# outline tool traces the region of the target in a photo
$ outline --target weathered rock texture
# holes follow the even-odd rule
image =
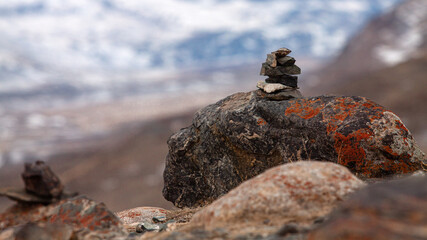
[[[318,229],[310,234],[308,239],[313,240],[357,239],[376,240],[403,239],[427,239],[427,176],[418,176],[402,180],[372,185],[357,192],[349,199]]]
[[[337,202],[341,201],[348,194],[365,184],[344,167],[330,162],[303,161],[286,164],[271,169],[243,183],[234,189],[194,215],[190,223],[203,225],[209,228],[224,226],[237,225],[244,219],[244,226],[255,225],[268,221],[271,224],[279,226],[285,223],[311,221],[321,216],[328,214]]]
[[[287,162],[307,159],[329,161],[344,165],[359,177],[380,177],[397,173],[406,173],[421,169],[424,154],[417,146],[409,131],[397,116],[383,107],[363,97],[344,97],[324,96],[276,101],[254,91],[247,93],[237,93],[226,98],[199,111],[196,115],[191,126],[183,129],[171,136],[168,142],[169,148],[164,175],[164,197],[179,207],[203,205],[212,201],[231,190],[242,182],[261,173],[267,169]]]
[[[117,216],[121,219],[123,223],[128,224],[136,223],[140,223],[144,221],[148,221],[152,222],[153,217],[158,217],[162,216],[166,218],[167,210],[161,208],[153,207],[138,207],[136,208],[126,210],[116,213]]]
[[[135,208],[126,210],[116,213],[116,214],[124,224],[124,227],[130,232],[135,232],[138,224],[145,223],[143,222],[153,223],[153,217],[162,217],[166,218],[166,215],[168,211],[164,209],[155,207],[139,207]]]
[[[107,209],[104,204],[95,202],[85,197],[77,197],[65,200],[47,206],[39,205],[31,205],[27,206],[17,205],[5,212],[0,214],[0,231],[9,232],[13,235],[19,234],[22,229],[18,229],[20,225],[31,223],[37,224],[36,228],[42,228],[44,232],[49,232],[49,226],[44,227],[40,227],[39,224],[44,224],[48,225],[53,224],[66,225],[70,227],[63,227],[64,232],[51,233],[54,234],[66,234],[71,227],[74,239],[116,239],[121,237],[125,237],[128,235],[119,218]]]

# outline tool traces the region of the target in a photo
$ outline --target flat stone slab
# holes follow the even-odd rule
[[[283,76],[274,77],[270,77],[265,80],[266,83],[279,83],[287,86],[294,87],[294,88],[298,87],[298,78],[297,76],[285,75],[281,75]]]
[[[267,64],[268,63],[263,63],[262,66],[261,70],[260,75],[265,75],[271,77],[279,76],[284,75],[296,75],[301,74],[301,70],[297,65],[285,66],[280,66],[272,67]]]
[[[267,93],[271,93],[279,91],[285,89],[291,89],[293,88],[282,84],[276,83],[267,83],[263,81],[259,81],[257,84],[257,87],[261,89]]]

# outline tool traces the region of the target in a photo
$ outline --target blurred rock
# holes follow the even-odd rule
[[[16,240],[68,240],[72,238],[73,229],[70,225],[51,223],[26,223],[16,234]]]
[[[268,219],[268,223],[278,226],[284,223],[294,221],[304,222],[305,221],[312,221],[317,218],[328,214],[335,205],[343,199],[348,194],[365,185],[363,182],[356,177],[346,168],[337,164],[327,162],[307,161],[300,161],[275,167],[243,183],[205,208],[194,215],[190,223],[202,225],[209,228],[232,225],[244,219],[246,226],[251,225],[256,225]]]
[[[42,161],[37,161],[34,163],[25,163],[25,170],[22,176],[25,184],[25,188],[27,192],[34,194],[37,196],[49,198],[57,198],[61,195],[64,188],[59,179],[47,165]]]
[[[165,219],[166,219],[166,215],[168,211],[164,209],[155,207],[139,207],[135,208],[126,210],[116,213],[116,214],[124,224],[125,228],[130,232],[133,232],[137,231],[137,227],[138,225],[144,223],[142,222],[154,223],[154,218]]]
[[[72,227],[73,235],[74,239],[111,239],[124,237],[128,234],[120,221],[120,219],[107,209],[103,203],[97,203],[85,197],[80,196],[54,203],[47,206],[31,204],[26,206],[20,205],[16,205],[5,212],[0,214],[0,231],[9,231],[8,229],[13,228],[20,225],[24,225],[30,223],[43,224],[47,227],[35,227],[29,224],[29,230],[16,231],[16,234],[27,234],[26,232],[38,231],[43,237],[52,227],[48,224],[53,224],[68,225]],[[64,231],[60,230],[56,230],[51,234],[64,234],[68,227],[64,227]]]
[[[146,221],[151,221],[155,217],[166,217],[167,211],[167,210],[161,208],[153,207],[139,207],[135,208],[126,210],[116,213],[116,214],[125,224],[140,223]]]
[[[355,239],[378,240],[401,239],[427,239],[427,176],[414,176],[405,179],[375,184],[369,186],[353,194],[351,198],[344,202],[342,206],[333,213],[330,219],[309,235],[308,239],[313,240]]]
[[[335,162],[346,166],[357,176],[366,178],[387,176],[399,173],[408,173],[422,169],[424,154],[417,146],[410,133],[398,117],[381,106],[363,97],[344,97],[324,96],[277,101],[269,99],[254,92],[238,93],[230,96],[197,112],[191,126],[183,129],[171,136],[168,142],[169,148],[164,175],[164,197],[179,207],[193,207],[207,204],[226,193],[243,182],[263,172],[267,169],[288,162],[306,159]]]
[[[4,188],[0,188],[0,196],[4,196],[19,203],[32,204],[47,204],[59,201],[60,199],[64,199],[76,196],[77,193],[64,192],[64,188],[59,179],[51,169],[42,161],[37,161],[34,163],[25,163],[25,172],[21,174],[25,184],[25,188],[14,188],[8,187]]]

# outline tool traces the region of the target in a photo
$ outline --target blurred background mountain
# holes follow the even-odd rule
[[[46,159],[69,189],[79,191],[107,204],[113,210],[149,205],[171,208],[161,195],[162,175],[167,148],[166,140],[175,131],[190,124],[192,116],[196,110],[234,92],[254,90],[257,81],[263,79],[259,74],[260,65],[265,59],[265,54],[281,47],[289,47],[304,73],[300,78],[300,86],[304,95],[338,94],[366,96],[383,105],[401,117],[423,150],[427,147],[426,109],[427,97],[425,91],[427,84],[427,0],[234,0],[167,0],[163,1],[111,0],[17,0],[0,2],[0,147],[0,186],[22,186],[19,174],[23,168],[22,163],[38,159]],[[10,203],[0,199],[0,210]]]

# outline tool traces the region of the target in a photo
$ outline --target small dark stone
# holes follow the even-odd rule
[[[158,223],[162,223],[166,221],[166,217],[164,216],[156,216],[152,218],[153,222]]]
[[[36,196],[52,198],[59,198],[63,191],[64,186],[61,183],[59,179],[49,167],[42,161],[38,161],[32,164],[29,163],[25,164],[25,170],[22,176],[25,184],[25,188],[27,192],[35,194]]]
[[[285,236],[289,234],[295,234],[299,232],[298,226],[297,225],[293,223],[291,223],[284,225],[277,233],[277,235],[281,236]]]
[[[276,56],[273,54],[267,54],[267,57],[266,62],[269,66],[274,67],[278,66],[277,65]]]
[[[279,83],[287,86],[294,87],[298,87],[298,78],[297,76],[285,75],[281,75],[283,76],[275,77],[270,77],[265,80],[265,82],[270,83]]]
[[[137,233],[141,233],[145,232],[142,226],[142,224],[138,224],[135,229],[135,230]]]
[[[289,66],[294,65],[296,61],[293,57],[287,56],[283,57],[282,57],[276,60],[279,65],[282,66]]]
[[[148,222],[143,222],[142,224],[138,224],[136,227],[136,232],[141,233],[139,232],[155,231],[159,231],[161,228],[161,226],[157,224],[153,224]]]
[[[313,223],[315,224],[319,224],[324,222],[326,219],[325,217],[318,217],[320,218],[316,218]]]
[[[264,63],[263,66],[264,69],[265,67],[265,75],[272,77],[286,75],[297,75],[301,73],[301,69],[296,65],[288,66],[278,66],[274,68]]]
[[[272,53],[276,55],[277,58],[284,57],[288,55],[288,54],[292,52],[290,49],[286,48],[279,48],[279,49],[273,52]]]

